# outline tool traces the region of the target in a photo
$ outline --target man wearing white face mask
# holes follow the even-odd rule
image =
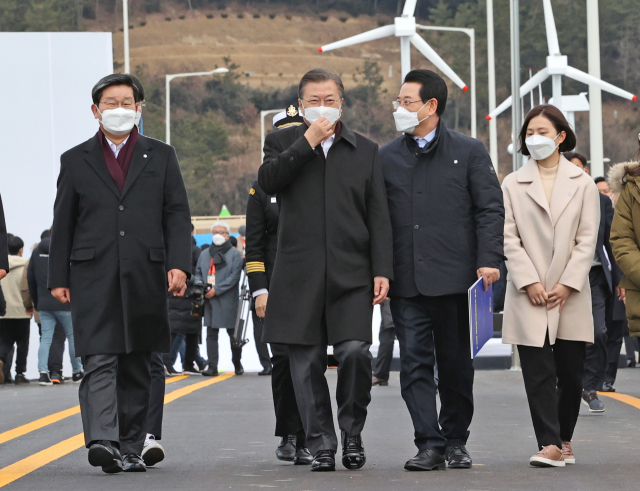
[[[338,420],[342,435],[342,464],[349,469],[358,469],[365,464],[366,458],[361,436],[371,396],[372,307],[385,299],[392,273],[391,230],[377,145],[353,131],[340,121],[344,92],[342,81],[338,76],[324,69],[313,69],[302,77],[298,90],[299,104],[306,124],[270,133],[265,140],[265,158],[259,172],[259,186],[270,195],[276,194],[280,209],[277,253],[271,281],[263,335],[264,342],[287,346],[294,390],[309,450],[314,457],[311,471],[334,471],[337,446],[329,390],[324,373],[327,366],[327,344],[331,345],[339,364],[336,397],[338,405]]]
[[[418,454],[404,465],[406,469],[414,471],[442,469],[448,467],[469,468],[473,463],[465,447],[473,414],[473,385],[474,371],[471,359],[467,291],[478,278],[483,277],[485,289],[500,278],[499,268],[503,258],[504,207],[499,183],[483,143],[447,129],[441,119],[447,100],[447,85],[440,76],[429,70],[414,70],[407,74],[394,106],[396,127],[403,135],[381,148],[380,152],[393,230],[394,252],[394,282],[390,291],[392,315],[401,349],[401,391],[413,421]],[[433,370],[437,358],[441,410],[438,416]]]
[[[190,213],[187,196],[174,148],[139,134],[135,124],[144,96],[142,84],[129,74],[113,74],[103,78],[92,89],[92,110],[99,126],[98,134],[62,155],[49,256],[49,286],[53,296],[63,303],[71,302],[76,354],[82,356],[86,373],[78,390],[86,445],[89,449],[89,463],[108,473],[146,471],[141,456],[146,435],[151,383],[150,366],[151,352],[169,352],[169,332],[167,291],[182,297],[191,271]]]

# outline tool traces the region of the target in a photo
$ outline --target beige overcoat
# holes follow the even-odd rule
[[[550,204],[548,203],[536,161],[532,159],[518,171],[507,176],[502,183],[505,209],[505,227],[504,242],[508,276],[503,323],[503,343],[543,347],[548,328],[550,345],[557,339],[593,342],[594,336],[589,275],[595,251],[600,218],[600,205],[597,187],[590,176],[561,156]],[[561,313],[558,306],[551,310],[544,306],[533,306],[524,288],[539,281],[549,292],[558,282],[573,289]]]

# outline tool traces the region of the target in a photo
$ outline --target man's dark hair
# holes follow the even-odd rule
[[[552,123],[558,134],[563,131],[566,133],[566,138],[559,146],[560,153],[570,152],[575,148],[577,141],[576,135],[563,114],[558,108],[552,105],[546,104],[537,106],[530,110],[526,117],[519,135],[519,143],[521,153],[526,156],[530,156],[525,141],[527,137],[527,129],[531,120],[535,117],[540,116],[544,116]]]
[[[597,184],[601,182],[606,182],[606,181],[605,177],[601,176],[599,176],[594,179],[594,182]]]
[[[94,104],[98,105],[102,97],[104,90],[109,87],[123,85],[131,87],[133,90],[135,102],[141,102],[145,100],[144,88],[138,79],[134,75],[118,73],[105,76],[92,88],[92,99]]]
[[[436,99],[437,105],[436,113],[439,117],[444,113],[446,106],[448,94],[448,89],[446,83],[442,77],[433,71],[425,69],[417,69],[411,71],[406,75],[403,83],[417,83],[421,85],[419,93],[422,102],[425,103],[431,99]]]
[[[51,231],[52,230],[48,229],[44,231],[43,231],[40,237],[42,239],[48,238],[51,237]]]
[[[570,161],[575,158],[576,159],[580,160],[582,164],[583,169],[584,169],[588,168],[588,164],[587,159],[583,154],[573,151],[569,151],[571,152],[567,152],[563,153],[563,155],[566,159]]]
[[[316,68],[305,73],[300,81],[298,89],[298,95],[299,99],[303,100],[304,90],[308,82],[319,82],[334,81],[338,87],[339,91],[339,96],[342,100],[345,92],[343,83],[340,76],[328,70],[320,68]]]
[[[18,237],[8,233],[8,251],[9,255],[18,255],[19,251],[24,248],[24,244],[23,240]]]

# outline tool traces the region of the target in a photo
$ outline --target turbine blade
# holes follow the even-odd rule
[[[623,98],[634,101],[636,100],[636,96],[633,94],[595,77],[569,66],[567,69],[566,76],[582,83],[589,85],[594,85],[599,87],[603,90]]]
[[[527,82],[521,86],[519,91],[520,97],[523,97],[541,83],[549,77],[548,70],[546,67],[531,78]],[[495,118],[505,110],[511,106],[512,102],[512,96],[509,96],[508,98],[489,114],[486,118],[488,120]]]
[[[415,34],[409,38],[411,43],[432,63],[445,75],[453,81],[458,86],[463,90],[466,91],[468,87],[463,81],[447,64],[430,46],[420,35]]]
[[[560,55],[560,51],[557,32],[551,4],[551,0],[543,0],[544,13],[545,21],[545,25],[547,40],[548,47],[550,56],[556,55]]]
[[[345,39],[325,45],[319,48],[317,51],[324,52],[349,46],[361,43],[375,40],[394,35],[395,33],[395,25],[388,25],[371,30]]]
[[[402,14],[403,17],[414,17],[416,6],[417,0],[405,0],[405,2]]]

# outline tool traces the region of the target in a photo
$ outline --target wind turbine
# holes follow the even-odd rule
[[[543,0],[546,33],[549,55],[546,59],[546,66],[521,86],[519,96],[523,97],[532,90],[550,77],[552,78],[552,85],[553,97],[549,102],[565,113],[571,113],[575,111],[584,110],[580,105],[580,96],[562,96],[562,75],[588,85],[593,85],[613,94],[632,101],[636,101],[637,96],[568,65],[567,56],[561,55],[559,45],[557,32],[550,0]],[[485,118],[489,120],[496,117],[511,106],[514,96],[510,96]]]
[[[417,0],[406,0],[401,16],[394,19],[394,24],[377,28],[318,48],[321,53],[361,43],[393,36],[400,37],[401,64],[402,80],[410,70],[411,72],[411,60],[410,45],[412,44],[434,65],[464,91],[468,90],[467,86],[462,80],[416,31],[416,25],[415,12]]]

